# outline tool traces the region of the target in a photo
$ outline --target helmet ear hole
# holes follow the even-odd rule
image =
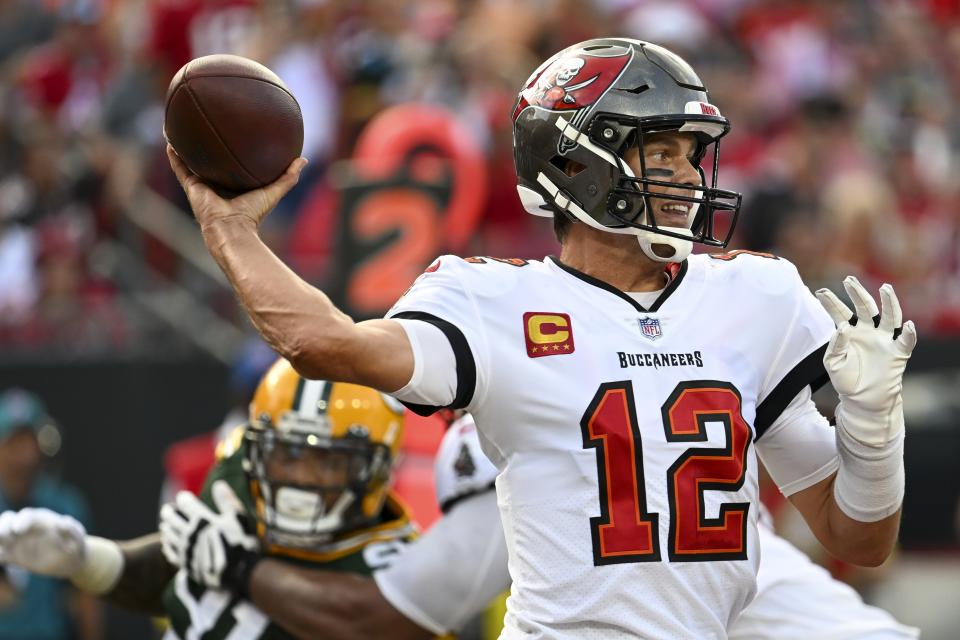
[[[556,155],[551,158],[550,163],[569,177],[574,177],[576,176],[587,168],[587,166],[583,164],[564,156]]]

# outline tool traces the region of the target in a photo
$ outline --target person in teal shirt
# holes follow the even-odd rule
[[[77,489],[60,481],[45,471],[46,463],[60,448],[60,432],[38,396],[20,389],[11,389],[0,394],[0,512],[31,507],[42,508],[73,517],[90,529],[90,514],[86,501]],[[96,600],[74,588],[68,581],[31,573],[13,566],[2,566],[0,570],[0,637],[21,640],[98,640],[103,637],[100,606]]]

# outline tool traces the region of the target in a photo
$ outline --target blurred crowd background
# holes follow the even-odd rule
[[[155,504],[141,499],[125,521],[103,504],[107,483],[80,453],[96,452],[94,441],[108,430],[129,460],[112,462],[110,475],[140,467],[158,490],[162,449],[174,439],[212,429],[230,407],[243,407],[229,374],[244,368],[253,332],[207,254],[164,155],[163,106],[172,75],[192,57],[216,53],[247,55],[273,68],[296,96],[304,114],[307,173],[264,226],[264,238],[286,261],[361,317],[382,311],[439,252],[537,258],[557,250],[550,225],[524,213],[516,197],[509,114],[519,88],[539,62],[577,40],[611,34],[653,41],[676,51],[695,67],[734,130],[723,140],[720,185],[743,193],[745,203],[732,247],[776,252],[794,261],[810,287],[836,286],[847,273],[859,274],[871,289],[891,281],[929,348],[908,382],[906,405],[929,436],[908,450],[908,465],[927,470],[909,477],[905,554],[916,562],[862,581],[862,586],[903,578],[906,586],[888,588],[887,599],[906,622],[957,629],[957,611],[912,611],[945,592],[959,602],[956,526],[960,401],[954,399],[960,359],[960,2],[955,0],[49,0],[0,0],[0,385],[23,384],[47,396],[65,428],[65,471],[89,494],[93,515],[113,535],[141,533]],[[393,199],[397,220],[372,218],[362,199],[399,185],[426,200]],[[418,128],[431,153],[396,142],[396,129]],[[157,429],[124,427],[148,403]],[[931,565],[951,567],[954,577],[926,573],[922,552],[940,552]],[[363,163],[389,152],[403,157],[386,171]],[[400,267],[371,270],[385,264],[386,247],[401,250]],[[189,376],[212,378],[215,391],[204,396]],[[105,406],[122,395],[125,411]]]
[[[186,207],[163,157],[163,102],[169,78],[190,58],[211,53],[236,53],[257,59],[276,71],[299,99],[306,122],[304,153],[312,162],[305,180],[269,222],[272,246],[317,281],[326,274],[336,187],[329,168],[352,157],[358,134],[387,106],[418,101],[450,109],[487,167],[480,194],[482,217],[463,253],[540,256],[554,247],[549,227],[523,215],[515,196],[508,114],[519,87],[540,61],[568,44],[600,34],[614,33],[659,42],[691,61],[734,128],[723,144],[721,182],[744,193],[746,202],[734,247],[776,251],[795,261],[811,287],[835,283],[849,271],[894,284],[924,335],[960,333],[960,220],[958,202],[960,124],[955,106],[960,90],[960,8],[955,0],[679,0],[668,2],[637,0],[270,0],[0,0],[0,343],[5,349],[85,352],[190,348],[168,306],[200,301],[230,316],[222,280],[208,277],[194,241],[163,214]]]

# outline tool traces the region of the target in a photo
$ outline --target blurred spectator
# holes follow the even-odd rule
[[[488,167],[483,219],[469,246],[469,253],[535,256],[554,250],[550,226],[522,213],[513,184],[510,111],[518,89],[537,62],[572,42],[604,33],[651,39],[692,59],[733,128],[723,144],[721,182],[744,193],[745,205],[735,247],[777,251],[796,262],[808,282],[836,285],[837,273],[857,272],[869,281],[889,280],[903,292],[905,309],[925,333],[960,334],[960,189],[955,178],[960,157],[960,11],[952,0],[855,0],[839,3],[822,0],[479,0],[467,3],[454,0],[139,0],[115,3],[106,0],[0,1],[0,137],[0,344],[37,349],[52,345],[76,351],[75,341],[91,340],[91,326],[55,331],[41,325],[69,314],[50,312],[51,307],[108,318],[84,350],[126,348],[155,341],[158,332],[129,317],[122,301],[152,292],[153,280],[102,259],[91,269],[92,257],[132,251],[149,272],[190,291],[223,314],[230,293],[197,282],[183,248],[133,228],[123,213],[155,191],[183,210],[186,206],[164,160],[162,131],[163,101],[169,77],[190,58],[211,53],[247,54],[273,67],[299,98],[305,118],[305,154],[312,160],[307,172],[264,227],[268,244],[320,282],[335,272],[331,260],[341,199],[329,170],[351,157],[360,132],[377,113],[400,102],[434,103],[452,109],[486,155]],[[50,220],[87,232],[65,257],[47,252]]]
[[[19,389],[11,389],[0,395],[0,511],[21,509],[27,507],[42,507],[76,518],[90,529],[90,518],[86,502],[74,488],[58,481],[45,470],[47,459],[55,455],[61,446],[60,432],[38,397]],[[73,588],[66,581],[32,574],[8,567],[0,575],[0,637],[21,640],[98,640],[102,638],[100,605],[95,599]]]

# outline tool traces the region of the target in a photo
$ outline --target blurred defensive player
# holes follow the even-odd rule
[[[271,346],[307,377],[354,382],[384,390],[424,415],[440,407],[467,408],[475,417],[484,451],[500,472],[496,488],[513,580],[503,638],[721,638],[755,594],[758,564],[757,455],[830,553],[854,564],[878,565],[888,556],[896,540],[904,485],[901,380],[917,337],[889,285],[880,287],[881,307],[853,276],[843,281],[856,313],[825,289],[812,296],[792,264],[776,257],[743,253],[691,255],[693,245],[726,246],[741,196],[717,187],[720,140],[731,128],[691,67],[674,53],[648,42],[604,37],[568,47],[538,67],[520,92],[512,118],[519,197],[529,213],[553,218],[562,254],[541,261],[443,257],[430,266],[383,320],[356,323],[284,265],[258,237],[257,225],[295,183],[305,161],[298,158],[274,184],[225,201],[188,171],[170,147],[167,154],[200,225],[206,245],[233,285],[252,321]],[[809,394],[829,378],[840,396],[835,430],[815,408]]]
[[[170,619],[170,639],[285,639],[299,636],[295,621],[280,620],[270,606],[278,606],[276,594],[264,594],[263,607],[253,605],[247,590],[250,572],[263,557],[289,567],[324,567],[345,581],[352,574],[366,575],[390,562],[415,533],[404,509],[389,492],[390,476],[403,431],[403,411],[397,402],[370,388],[343,383],[304,380],[282,359],[265,375],[250,407],[250,424],[223,443],[200,498],[180,492],[175,506],[165,505],[161,526],[168,536],[152,535],[125,544],[87,535],[77,520],[42,509],[26,509],[0,514],[0,561],[42,574],[68,578],[80,588],[123,606]],[[178,538],[196,543],[188,548],[174,543]]]

